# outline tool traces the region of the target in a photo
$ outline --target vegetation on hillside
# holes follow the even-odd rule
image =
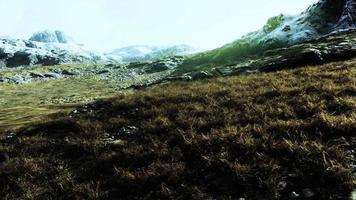
[[[355,163],[356,129],[356,60],[311,67],[263,74],[167,84],[141,90],[131,94],[121,95],[114,98],[79,107],[70,114],[57,115],[45,122],[25,127],[15,132],[3,133],[0,137],[0,196],[4,199],[210,199],[235,199],[239,198],[254,199],[347,199],[356,185]]]
[[[271,45],[265,46],[260,40],[280,26],[288,17],[282,14],[271,18],[267,20],[267,22],[262,29],[248,34],[233,42],[225,45],[220,48],[205,52],[193,55],[186,59],[182,66],[180,68],[181,71],[189,71],[193,69],[196,70],[202,70],[213,67],[217,65],[229,65],[233,64],[253,58],[258,57],[258,55],[262,54],[264,50],[285,46],[287,44],[280,44],[275,42]]]

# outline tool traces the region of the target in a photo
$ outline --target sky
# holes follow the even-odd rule
[[[44,30],[60,30],[71,36],[76,42],[84,44],[89,48],[104,51],[108,51],[118,48],[131,45],[153,45],[162,46],[180,44],[187,44],[200,49],[212,49],[233,41],[245,34],[259,29],[265,24],[268,18],[282,13],[289,14],[299,14],[317,0],[0,0],[0,35],[26,39],[36,32]]]

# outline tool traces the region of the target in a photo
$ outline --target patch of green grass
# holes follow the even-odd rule
[[[45,81],[39,81],[27,84],[8,84],[4,83],[0,84],[0,106],[1,110],[0,115],[0,131],[17,128],[27,124],[40,121],[47,118],[50,115],[58,112],[59,111],[69,110],[80,104],[92,102],[96,100],[110,97],[119,92],[106,81],[102,81],[92,78],[79,77],[81,78],[69,78]]]
[[[245,76],[211,79],[192,82],[176,82],[145,89],[129,94],[120,95],[110,99],[79,107],[70,114],[57,115],[46,122],[25,127],[12,136],[0,138],[0,195],[5,199],[236,199],[240,198],[253,199],[290,199],[292,194],[298,194],[297,199],[306,199],[305,191],[311,191],[313,195],[312,199],[348,199],[351,192],[356,186],[355,162],[356,130],[356,65],[354,61],[333,63],[321,66]]]

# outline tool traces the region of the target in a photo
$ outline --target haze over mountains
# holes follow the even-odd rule
[[[286,15],[282,14],[269,19],[264,27],[257,31],[250,33],[235,41],[220,48],[188,57],[183,64],[183,67],[197,67],[211,65],[234,64],[249,59],[251,56],[260,54],[267,50],[285,47],[314,40],[332,33],[343,30],[349,30],[355,28],[356,24],[356,4],[354,0],[342,0],[338,1],[326,0],[322,0],[311,6],[299,15],[295,16]],[[198,52],[197,50],[187,45],[180,45],[165,47],[148,46],[142,45],[132,46],[116,49],[108,53],[102,53],[86,49],[84,45],[76,44],[71,38],[61,31],[43,31],[34,34],[29,40],[25,40],[6,38],[0,39],[0,67],[10,67],[40,65],[54,65],[64,63],[102,63],[125,62],[150,61],[157,60],[165,57],[187,55]]]

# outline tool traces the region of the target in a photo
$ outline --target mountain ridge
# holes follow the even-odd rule
[[[184,64],[188,67],[211,64],[213,65],[220,64],[229,64],[243,61],[249,59],[250,56],[262,54],[261,53],[266,50],[285,47],[314,40],[336,31],[356,28],[356,2],[353,0],[342,0],[338,1],[328,0],[321,0],[310,6],[302,13],[294,16],[282,14],[269,19],[264,27],[259,30],[247,34],[241,38],[216,49],[198,54],[186,60]]]

